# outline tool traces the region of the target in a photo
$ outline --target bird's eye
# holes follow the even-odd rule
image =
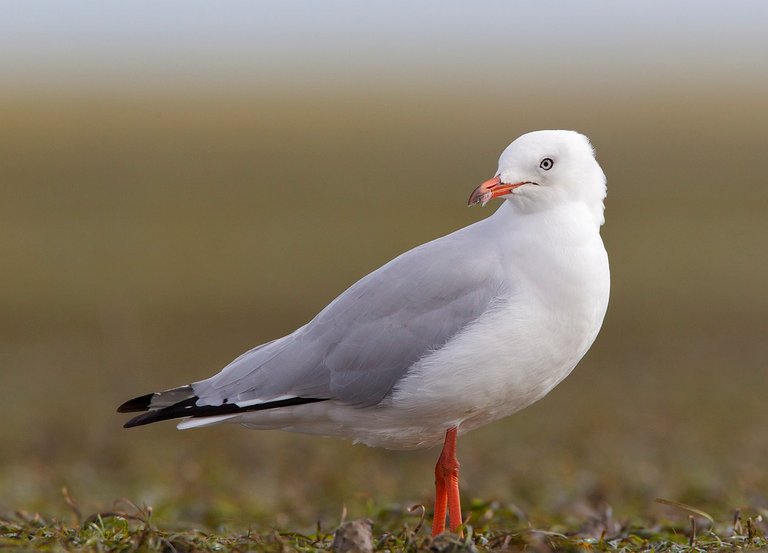
[[[540,165],[540,169],[548,170],[552,168],[554,163],[552,159],[550,158],[545,158],[541,161]]]

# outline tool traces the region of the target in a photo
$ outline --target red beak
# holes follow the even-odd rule
[[[507,194],[512,190],[527,183],[528,182],[520,182],[511,184],[501,183],[501,177],[497,176],[480,184],[471,194],[468,201],[469,206],[480,204],[484,206],[490,199]]]

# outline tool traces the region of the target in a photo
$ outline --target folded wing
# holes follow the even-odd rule
[[[469,231],[474,225],[409,251],[357,282],[330,304],[310,322],[290,335],[256,348],[242,355],[213,377],[192,385],[199,406],[231,404],[250,406],[297,397],[331,399],[358,406],[375,405],[383,399],[406,373],[409,367],[426,353],[439,348],[483,313],[500,290],[499,264],[494,252]]]

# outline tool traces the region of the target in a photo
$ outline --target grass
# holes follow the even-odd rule
[[[687,525],[684,517],[677,517],[677,521],[616,520],[609,506],[601,505],[584,514],[580,524],[551,524],[545,527],[534,526],[517,508],[474,500],[466,511],[467,518],[462,535],[446,534],[433,538],[429,536],[423,505],[407,509],[391,508],[371,512],[372,534],[368,534],[370,527],[363,524],[363,534],[372,536],[368,543],[377,551],[651,551],[715,551],[756,550],[768,547],[766,517],[767,513],[744,513],[736,511],[731,521],[718,523],[708,514],[695,508],[675,502],[662,501],[687,515]],[[198,551],[202,552],[239,551],[357,551],[353,546],[361,543],[359,537],[346,542],[337,541],[336,535],[345,532],[344,512],[339,527],[323,529],[319,522],[313,532],[302,533],[281,531],[276,529],[250,529],[246,532],[214,532],[191,528],[162,529],[154,520],[151,507],[139,507],[127,501],[117,502],[114,510],[84,516],[75,502],[64,489],[64,497],[72,510],[71,524],[19,511],[12,516],[0,517],[0,547],[54,551]]]
[[[768,265],[765,250],[768,159],[764,156],[768,113],[763,88],[677,85],[618,93],[592,91],[570,99],[520,90],[441,94],[431,91],[292,96],[251,91],[229,96],[45,95],[0,93],[0,114],[7,130],[0,139],[4,186],[0,188],[0,251],[9,269],[0,272],[0,420],[0,506],[3,546],[57,550],[171,550],[328,548],[345,505],[350,519],[371,518],[380,549],[431,546],[410,505],[430,505],[435,451],[389,452],[322,438],[222,427],[181,433],[166,424],[126,432],[114,408],[127,397],[206,377],[247,348],[297,328],[352,282],[403,250],[486,215],[464,207],[467,193],[494,168],[496,155],[512,137],[533,127],[578,128],[590,134],[609,179],[607,222],[603,232],[612,264],[613,288],[609,312],[599,339],[574,374],[542,401],[513,417],[473,432],[459,441],[463,496],[471,516],[467,535],[478,549],[545,549],[686,550],[766,546],[768,433],[764,433]],[[61,495],[65,486],[77,500],[76,510]],[[692,545],[689,514],[698,526]]]

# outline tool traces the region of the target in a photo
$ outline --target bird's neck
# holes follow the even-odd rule
[[[586,288],[598,287],[602,296],[608,285],[608,274],[607,257],[599,231],[600,223],[595,219],[594,212],[583,202],[562,204],[547,210],[519,212],[514,205],[502,205],[494,216],[496,227],[493,231],[504,235],[505,239],[498,242],[499,253],[512,270],[527,275],[531,282],[541,282],[552,281],[551,289],[561,289],[564,293],[575,286],[573,293],[580,296]]]
[[[588,228],[595,229],[599,234],[599,229],[604,223],[604,205],[602,200],[593,202],[589,204],[581,201],[566,202],[552,206],[542,207],[535,205],[531,202],[518,201],[515,197],[504,201],[493,216],[502,224],[508,224],[517,225],[524,221],[526,226],[541,224],[548,226],[570,225],[574,224]]]

